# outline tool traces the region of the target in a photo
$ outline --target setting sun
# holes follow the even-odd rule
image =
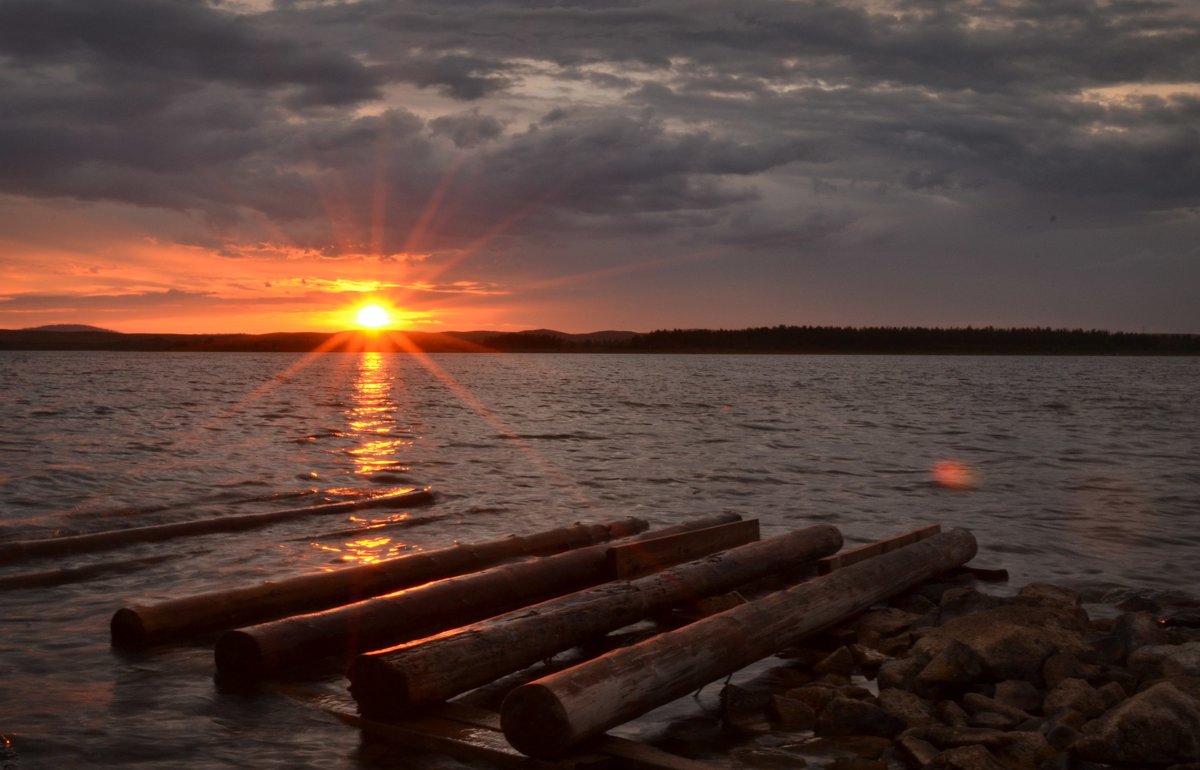
[[[388,310],[382,306],[377,304],[370,304],[359,309],[356,315],[356,321],[360,327],[371,329],[377,329],[387,325],[391,320],[390,314]]]

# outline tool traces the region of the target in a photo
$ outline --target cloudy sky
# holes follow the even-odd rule
[[[1200,4],[1192,0],[378,0],[0,0],[0,328],[88,322],[124,331],[259,332],[347,328],[347,310],[371,297],[392,304],[409,327],[433,330],[552,328],[573,331],[792,324],[1061,326],[1200,333]]]

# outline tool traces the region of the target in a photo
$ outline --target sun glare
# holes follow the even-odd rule
[[[360,327],[367,329],[378,329],[383,327],[390,323],[391,319],[389,311],[381,305],[375,304],[370,304],[359,309],[356,315],[356,321]]]

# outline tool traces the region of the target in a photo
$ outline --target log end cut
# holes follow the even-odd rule
[[[514,689],[504,700],[501,711],[501,726],[506,738],[512,746],[528,756],[544,759],[550,759],[563,755],[577,742],[578,738],[570,723],[570,719],[566,710],[555,693],[549,688],[536,683],[530,683]]]
[[[136,608],[124,607],[115,612],[110,622],[111,643],[113,647],[124,648],[137,648],[147,646],[149,642],[148,636],[140,615]]]
[[[260,646],[254,636],[241,630],[232,630],[221,635],[214,649],[214,656],[219,678],[223,681],[231,683],[250,682],[263,678],[266,672],[266,667]]]
[[[359,655],[352,663],[347,673],[350,692],[357,702],[360,714],[369,718],[392,718],[410,716],[414,709],[410,700],[407,679],[403,671],[394,669],[382,663],[372,654]]]

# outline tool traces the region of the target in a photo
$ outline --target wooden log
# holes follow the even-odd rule
[[[519,687],[507,696],[501,710],[502,727],[512,746],[534,757],[554,757],[587,739],[688,693],[868,608],[872,604],[970,560],[976,552],[976,541],[968,531],[956,529],[875,557],[727,611]]]
[[[413,707],[441,701],[552,656],[558,652],[641,619],[666,607],[727,590],[834,552],[842,545],[841,535],[834,526],[820,525],[741,546],[631,581],[614,582],[555,599],[435,636],[358,656],[350,670],[351,691],[359,704],[360,712],[370,717],[408,713]]]
[[[692,532],[637,542],[610,546],[606,555],[607,567],[612,579],[627,580],[658,571],[665,565],[678,564],[698,555],[705,554],[755,541],[761,537],[758,519],[733,522]]]
[[[24,573],[0,577],[0,591],[17,590],[60,585],[68,583],[85,581],[93,578],[134,572],[165,561],[173,557],[161,555],[141,559],[101,563],[68,568],[62,568],[32,573]]]
[[[354,602],[410,586],[489,567],[506,559],[532,555],[547,555],[644,531],[649,526],[644,520],[630,518],[598,524],[582,524],[472,544],[461,544],[425,552],[412,553],[375,563],[263,583],[238,589],[215,591],[150,605],[133,605],[119,609],[110,621],[112,644],[118,647],[139,647],[206,632],[227,629]]]
[[[138,543],[155,542],[181,537],[252,529],[285,520],[307,516],[337,514],[366,508],[387,506],[400,507],[424,505],[434,502],[433,493],[427,489],[416,490],[409,488],[363,499],[262,513],[215,517],[183,522],[170,523],[54,538],[0,543],[0,564],[25,558],[68,555],[112,549]]]
[[[253,681],[326,657],[342,655],[348,660],[358,653],[383,648],[504,612],[527,604],[606,581],[605,560],[608,545],[601,544],[554,555],[502,565],[341,607],[227,632],[216,643],[215,658],[221,682],[232,685]],[[708,527],[737,515],[727,514],[648,533],[654,536]]]
[[[940,525],[933,524],[891,537],[882,539],[846,550],[817,561],[817,572],[821,575],[903,547],[935,535],[941,531]]]

